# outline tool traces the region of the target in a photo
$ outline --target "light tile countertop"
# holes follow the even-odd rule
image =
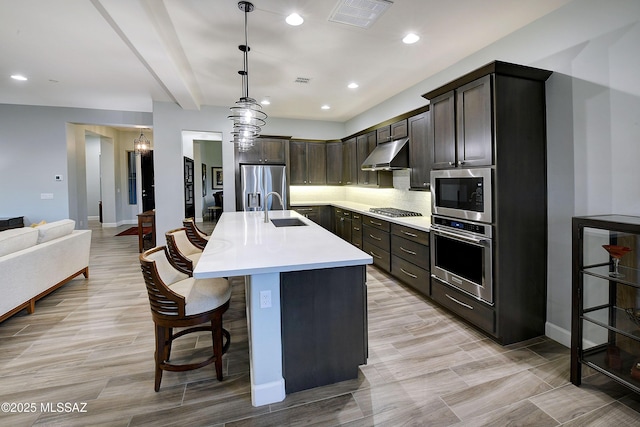
[[[430,231],[431,221],[430,216],[404,217],[390,217],[370,212],[369,209],[377,206],[368,205],[354,202],[344,201],[332,201],[330,202],[309,202],[291,203],[291,208],[294,209],[299,206],[308,206],[329,205],[356,212],[393,223],[410,227],[424,231]]]
[[[309,225],[305,226],[275,227],[272,222],[264,223],[264,212],[226,212],[222,214],[194,271],[194,277],[199,278],[249,275],[369,264],[373,262],[372,257],[359,249],[294,211],[269,211],[269,219],[295,217]]]

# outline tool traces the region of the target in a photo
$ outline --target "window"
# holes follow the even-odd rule
[[[137,204],[136,166],[136,157],[135,152],[131,151],[127,152],[128,157],[127,161],[128,169],[128,188],[129,204],[133,205]]]

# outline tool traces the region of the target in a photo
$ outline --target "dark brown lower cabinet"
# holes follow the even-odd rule
[[[366,364],[368,349],[366,270],[363,266],[355,266],[281,273],[281,306],[283,369],[286,393],[290,393],[355,378],[358,376],[358,366]]]
[[[479,328],[491,334],[495,334],[495,312],[491,307],[451,287],[435,278],[431,279],[431,296],[434,300]]]

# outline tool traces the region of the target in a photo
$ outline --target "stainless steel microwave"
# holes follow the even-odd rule
[[[493,173],[491,168],[475,168],[469,169],[431,170],[431,197],[433,214],[488,223],[492,223],[492,204]]]

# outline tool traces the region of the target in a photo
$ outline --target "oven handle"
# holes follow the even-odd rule
[[[448,237],[457,240],[478,245],[484,245],[489,239],[476,238],[456,233],[449,232],[444,230],[432,228],[432,232],[435,234]]]

